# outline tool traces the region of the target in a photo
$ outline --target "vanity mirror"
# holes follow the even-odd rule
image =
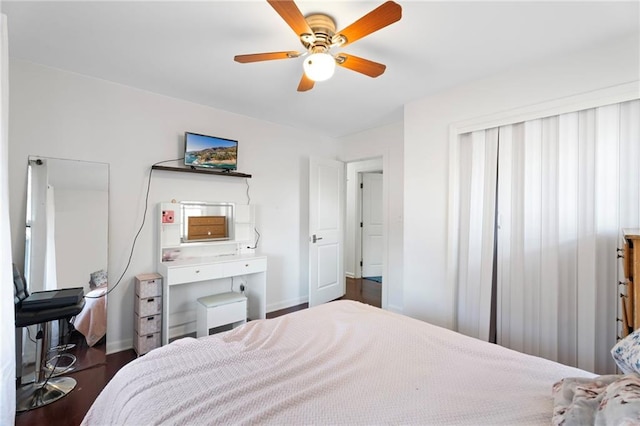
[[[181,242],[206,241],[222,241],[234,239],[234,205],[229,203],[192,202],[185,201],[180,203],[181,225]]]
[[[252,238],[255,227],[253,206],[246,204],[238,204],[230,202],[196,201],[175,201],[168,203],[159,203],[160,222],[159,231],[160,262],[171,262],[177,259],[188,257],[225,255],[237,253],[244,248],[253,246],[254,242]]]
[[[51,358],[58,361],[50,367],[63,371],[75,356],[75,362],[70,369],[77,370],[106,362],[106,311],[108,278],[108,213],[109,191],[109,164],[103,163],[30,156],[28,162],[27,203],[25,254],[25,277],[29,292],[75,287],[84,287],[85,305],[82,312],[69,322],[64,321],[54,324],[51,340]],[[34,331],[25,330],[23,334],[22,367],[29,366],[35,355]],[[23,383],[28,375],[28,367],[22,370]]]

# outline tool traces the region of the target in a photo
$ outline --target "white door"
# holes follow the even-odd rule
[[[309,197],[309,306],[315,306],[339,298],[345,294],[344,256],[344,237],[345,193],[344,163],[333,160],[310,158]]]
[[[362,277],[373,277],[382,276],[383,264],[383,205],[382,201],[383,175],[380,173],[363,173],[362,198]]]

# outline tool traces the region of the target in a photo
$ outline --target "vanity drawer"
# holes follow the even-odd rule
[[[141,317],[136,314],[135,317],[134,327],[135,331],[138,335],[144,335],[161,332],[161,314],[152,315],[152,316]]]
[[[168,285],[173,285],[194,282],[216,279],[223,277],[224,273],[223,264],[207,264],[205,265],[190,266],[169,268],[167,272]]]
[[[244,260],[226,263],[224,267],[225,276],[234,276],[254,273],[259,272],[266,271],[267,265],[266,259],[247,259],[249,260]]]
[[[162,310],[162,297],[158,296],[157,297],[147,298],[140,298],[136,297],[136,300],[134,304],[134,313],[141,317],[145,317],[153,315],[160,314]]]

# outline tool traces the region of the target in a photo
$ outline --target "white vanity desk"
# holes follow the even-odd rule
[[[207,281],[230,279],[235,276],[233,287],[235,291],[239,291],[240,285],[244,285],[247,298],[248,319],[264,319],[266,315],[266,281],[267,257],[254,254],[241,254],[236,255],[203,256],[164,262],[160,263],[160,273],[163,277],[163,296],[164,314],[162,320],[162,343],[167,344],[170,337],[195,332],[195,313],[187,311],[175,312],[172,306],[172,297],[178,291],[185,290],[188,298],[194,303],[193,308],[195,310],[195,300],[200,297],[220,292],[221,284],[226,292],[230,290],[226,283],[205,283],[196,287],[196,283]]]
[[[191,334],[196,332],[196,302],[198,298],[231,291],[240,292],[242,286],[247,299],[247,319],[264,319],[266,315],[266,282],[267,258],[246,248],[253,245],[254,217],[252,206],[227,203],[195,202],[159,203],[158,213],[159,233],[158,272],[163,276],[163,307],[161,340],[163,345],[168,343],[171,339]],[[190,232],[210,232],[219,232],[216,223],[224,218],[225,238],[218,241],[192,239]],[[193,217],[200,219],[192,229]]]

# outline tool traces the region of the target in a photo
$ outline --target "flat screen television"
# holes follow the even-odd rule
[[[185,132],[185,150],[184,161],[186,166],[190,166],[204,168],[221,169],[229,171],[237,169],[237,153],[238,141],[188,132]]]

